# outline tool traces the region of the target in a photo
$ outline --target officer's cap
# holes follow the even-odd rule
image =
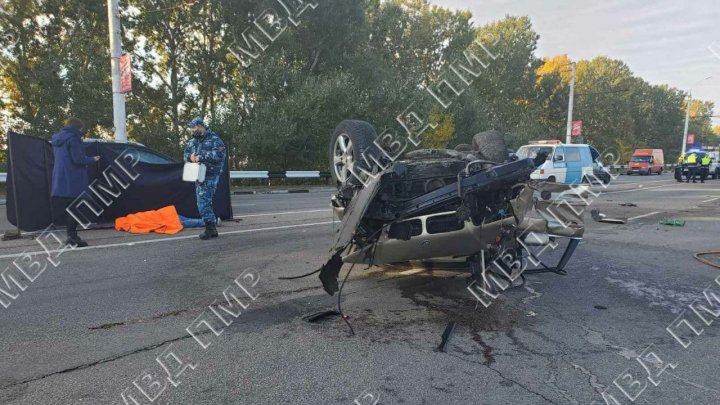
[[[191,128],[197,125],[207,128],[207,127],[203,119],[199,117],[197,117],[193,119],[187,124],[188,128]]]

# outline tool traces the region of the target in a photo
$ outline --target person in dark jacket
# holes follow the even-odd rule
[[[195,118],[188,125],[193,135],[184,151],[184,161],[200,163],[206,165],[206,174],[203,183],[196,182],[196,193],[198,209],[205,224],[205,231],[200,235],[200,239],[206,240],[218,236],[216,225],[217,219],[213,210],[213,199],[224,165],[227,153],[225,145],[219,136],[210,129],[201,118]]]
[[[65,122],[65,126],[57,133],[52,136],[52,143],[54,155],[54,160],[51,195],[53,202],[53,207],[64,210],[89,186],[88,166],[100,160],[100,156],[90,157],[85,155],[81,137],[84,133],[82,121],[76,118],[68,118]],[[84,247],[88,244],[77,235],[77,222],[71,214],[65,212],[66,219],[67,237],[66,243],[79,247]]]

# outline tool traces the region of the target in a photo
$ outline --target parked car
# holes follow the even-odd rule
[[[708,172],[710,177],[717,180],[720,176],[720,165],[718,161],[720,158],[720,153],[716,150],[710,150],[690,149],[680,158],[680,162],[684,162],[687,156],[692,153],[696,153],[698,165],[699,165],[701,160],[706,154],[710,156],[711,162]],[[674,177],[679,182],[683,181],[688,172],[687,166],[683,163],[676,167]]]
[[[88,138],[83,140],[87,155],[92,156],[97,155],[97,144],[101,144],[105,147],[119,154],[128,149],[135,150],[140,162],[155,164],[164,164],[179,163],[179,161],[160,152],[151,149],[140,143],[129,141],[126,143],[111,142],[95,138]]]
[[[519,148],[516,154],[520,159],[533,158],[543,154],[547,159],[531,175],[532,179],[568,184],[589,183],[596,179],[606,184],[611,180],[610,174],[603,164],[596,149],[586,144],[565,144],[557,140],[540,140]]]
[[[562,260],[553,271],[560,272],[582,237],[584,230],[582,208],[546,210],[555,202],[550,198],[553,192],[569,191],[570,186],[531,180],[530,176],[544,159],[521,158],[511,161],[502,135],[494,130],[474,135],[472,145],[460,145],[455,149],[425,149],[406,152],[394,161],[387,159],[376,143],[376,132],[372,125],[364,121],[346,120],[339,124],[330,139],[329,160],[332,175],[339,189],[330,199],[335,212],[342,221],[328,261],[320,270],[320,279],[326,292],[332,295],[338,291],[337,277],[343,263],[385,264],[430,259],[452,258],[468,261],[470,276],[486,287],[486,271],[498,271],[497,266],[490,266],[498,257],[522,261],[528,258],[522,247],[547,245],[555,238],[567,238],[569,242]]]
[[[629,175],[636,173],[642,175],[649,175],[654,173],[661,174],[664,170],[664,157],[662,149],[636,149],[628,163],[628,168],[626,174]]]

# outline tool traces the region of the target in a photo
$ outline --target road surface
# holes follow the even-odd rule
[[[355,268],[345,287],[342,303],[356,334],[352,337],[346,324],[338,317],[310,324],[303,316],[336,307],[336,297],[326,296],[316,276],[290,281],[277,279],[316,270],[326,259],[335,228],[326,193],[233,196],[233,206],[238,222],[224,222],[218,240],[200,242],[197,229],[170,236],[121,234],[109,229],[82,232],[92,246],[61,254],[57,268],[51,266],[4,308],[0,307],[0,404],[151,404],[138,388],[143,387],[155,404],[354,404],[372,404],[376,398],[382,404],[603,404],[611,395],[619,404],[631,403],[619,387],[642,404],[720,403],[720,375],[716,372],[720,325],[705,311],[706,325],[687,307],[712,284],[719,271],[692,259],[695,252],[717,250],[720,232],[720,180],[697,184],[679,184],[666,174],[652,177],[622,177],[593,199],[592,206],[611,216],[630,218],[624,226],[593,222],[587,215],[587,235],[567,267],[568,276],[549,274],[528,275],[525,286],[506,291],[488,308],[483,308],[465,288],[465,275],[454,272],[411,267]],[[259,275],[259,282],[241,297],[247,307],[235,318],[220,310],[224,292],[246,269]],[[42,251],[35,239],[0,243],[0,257],[6,267],[22,253]],[[222,314],[229,325],[214,323],[217,336],[205,328],[193,338],[185,329],[213,316],[213,310]],[[447,322],[458,322],[446,353],[436,351]],[[157,357],[166,355],[164,363],[173,373],[182,368],[168,353],[172,352],[187,368],[169,384]],[[688,319],[700,336],[680,325],[677,340],[665,329],[677,320]],[[665,216],[688,221],[684,227],[658,225]],[[666,367],[650,384],[637,356],[654,372]],[[560,252],[548,252],[545,256],[550,263]],[[663,363],[647,361],[652,351]],[[631,201],[636,207],[619,205]]]

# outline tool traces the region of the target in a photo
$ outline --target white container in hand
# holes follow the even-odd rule
[[[184,166],[183,175],[182,177],[183,181],[192,182],[203,182],[205,178],[206,171],[206,167],[203,163],[186,162]]]

